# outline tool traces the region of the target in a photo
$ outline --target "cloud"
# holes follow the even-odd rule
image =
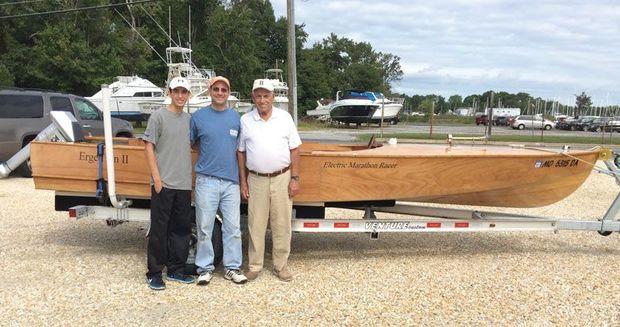
[[[590,91],[593,98],[599,97],[610,103],[620,103],[620,58],[617,54],[620,48],[620,8],[616,1],[600,0],[583,1],[571,0],[435,0],[431,2],[403,0],[377,1],[297,0],[295,4],[297,23],[305,23],[309,38],[308,46],[323,39],[332,32],[340,36],[370,43],[374,49],[399,56],[405,75],[402,82],[394,85],[395,90],[412,94],[422,90],[432,90],[436,93],[449,93],[466,95],[472,92],[482,92],[491,89],[513,92],[525,91],[535,96],[569,98],[580,90]],[[277,15],[286,15],[286,0],[271,0]]]

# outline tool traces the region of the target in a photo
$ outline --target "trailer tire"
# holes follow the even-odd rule
[[[600,235],[604,236],[608,236],[612,234],[612,231],[597,231]]]

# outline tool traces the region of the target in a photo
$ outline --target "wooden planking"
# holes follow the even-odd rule
[[[593,167],[585,162],[594,163],[598,155],[598,151],[577,151],[570,154],[584,160],[573,166],[535,168],[536,162],[553,162],[574,160],[562,154],[536,150],[505,147],[449,147],[442,145],[400,145],[369,149],[364,146],[312,143],[304,143],[301,149],[302,157],[300,165],[301,191],[294,199],[295,203],[382,200],[408,200],[426,202],[521,207],[541,206],[555,202],[569,195],[583,183]],[[97,175],[96,145],[91,143],[73,144],[69,143],[33,142],[32,151],[33,174],[37,188],[79,192],[95,192]],[[116,159],[117,193],[121,195],[146,197],[150,196],[149,172],[145,159],[143,146],[117,145],[114,150]]]

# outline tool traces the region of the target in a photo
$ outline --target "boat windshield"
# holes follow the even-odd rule
[[[375,100],[379,97],[375,96],[375,93],[368,91],[348,91],[343,95],[342,99],[359,99],[375,101]]]

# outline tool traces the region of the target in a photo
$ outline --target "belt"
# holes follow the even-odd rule
[[[290,167],[291,166],[288,166],[284,168],[278,171],[277,171],[270,173],[262,173],[256,172],[252,170],[249,170],[250,173],[263,177],[274,177],[282,174],[288,171]]]

